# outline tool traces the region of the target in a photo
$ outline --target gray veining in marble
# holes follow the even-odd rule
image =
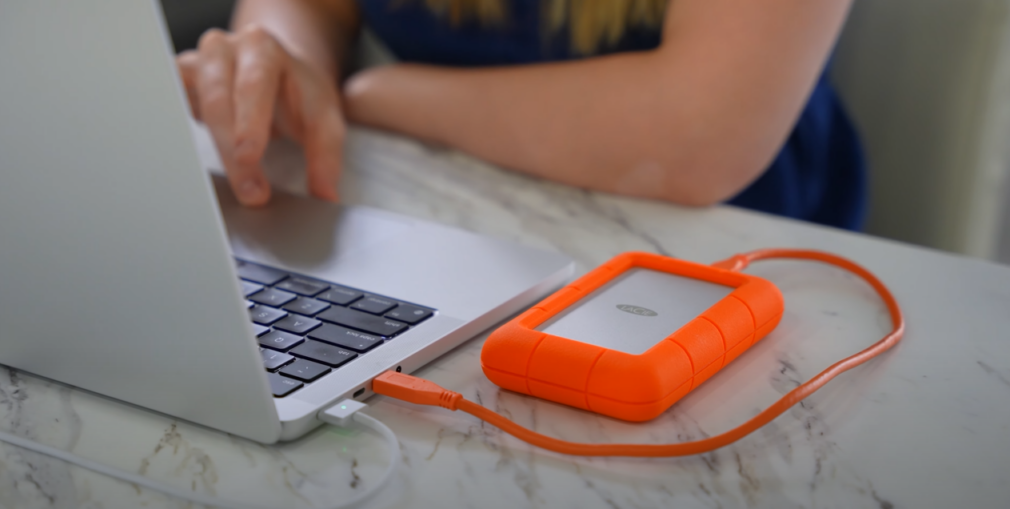
[[[577,458],[537,450],[468,415],[377,398],[366,412],[388,424],[400,438],[403,464],[394,481],[369,507],[792,508],[1010,507],[1010,268],[725,207],[698,210],[583,191],[497,169],[461,154],[370,131],[351,130],[342,195],[345,202],[375,206],[570,254],[584,271],[625,250],[646,250],[706,263],[759,247],[799,246],[836,252],[865,264],[889,284],[905,308],[909,325],[907,338],[891,353],[844,375],[755,434],[721,450],[694,457],[665,459]],[[317,507],[369,486],[384,468],[385,445],[371,433],[323,428],[296,442],[267,447],[0,368],[0,428],[198,492],[290,508]],[[478,361],[483,335],[465,344],[418,373],[542,433],[574,441],[662,443],[699,439],[729,430],[838,359],[870,345],[889,328],[887,316],[871,289],[844,272],[815,264],[767,262],[748,270],[775,282],[786,297],[786,315],[773,333],[653,422],[630,424],[497,389],[481,374]],[[182,508],[187,504],[6,445],[0,445],[0,508]],[[298,167],[300,156],[281,147],[270,154],[273,168]],[[275,171],[274,180],[296,190],[305,184],[299,172]]]

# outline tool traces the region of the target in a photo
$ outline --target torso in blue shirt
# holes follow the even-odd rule
[[[853,230],[861,228],[865,207],[865,165],[859,141],[826,76],[822,76],[783,148],[761,177],[727,203],[790,217]],[[522,64],[575,58],[567,46],[568,34],[561,32],[546,37],[541,25],[539,0],[510,0],[508,21],[499,28],[486,28],[470,22],[457,27],[426,9],[422,0],[358,0],[367,24],[401,60],[442,65],[463,66]],[[652,49],[658,46],[661,33],[656,30],[630,30],[617,45],[606,49],[603,53]]]

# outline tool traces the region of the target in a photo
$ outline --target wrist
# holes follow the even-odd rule
[[[375,105],[376,95],[381,95],[381,80],[376,75],[378,71],[374,68],[360,71],[348,77],[341,88],[342,109],[348,121],[359,124],[376,127],[382,127],[379,125],[380,116],[376,110]]]
[[[451,92],[444,89],[455,81],[439,79],[441,71],[424,66],[405,64],[397,64],[367,69],[347,78],[342,91],[344,111],[348,120],[358,124],[401,133],[431,142],[446,143],[443,128],[448,112],[442,97],[451,97]]]

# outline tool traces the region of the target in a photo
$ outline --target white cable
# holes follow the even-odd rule
[[[57,448],[4,432],[0,430],[0,441],[25,449],[61,460],[102,474],[183,500],[197,504],[228,509],[276,509],[264,506],[240,503],[189,491],[150,479],[141,475],[109,466]],[[363,492],[340,504],[326,507],[325,509],[346,509],[354,507],[370,499],[390,481],[399,464],[400,454],[398,441],[393,431],[377,419],[361,413],[354,413],[351,419],[363,426],[371,429],[386,439],[389,450],[389,465],[377,483]]]

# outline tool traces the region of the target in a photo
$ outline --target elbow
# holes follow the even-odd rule
[[[761,175],[768,164],[758,159],[735,161],[715,161],[710,158],[699,158],[692,161],[685,161],[682,157],[670,161],[642,164],[626,174],[618,186],[618,192],[664,200],[685,206],[702,208],[716,205],[725,202],[738,194]],[[637,188],[637,192],[631,190],[632,185]]]
[[[664,199],[684,206],[700,208],[710,207],[721,203],[729,199],[737,193],[733,191],[727,192],[721,189],[708,186],[696,186],[686,185],[681,187],[666,190]]]
[[[670,123],[669,118],[680,118],[669,114],[648,129],[643,129],[644,134],[624,146],[625,158],[620,164],[627,170],[621,172],[614,189],[620,193],[663,200],[690,207],[710,207],[731,199],[760,177],[772,162],[785,136],[769,135],[768,131],[755,129],[750,125],[736,126],[716,126],[696,132],[683,128],[684,122]]]

